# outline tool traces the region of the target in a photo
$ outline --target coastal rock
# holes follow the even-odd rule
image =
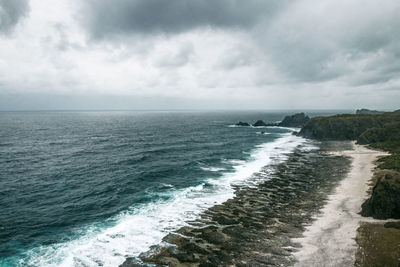
[[[139,267],[141,266],[133,262],[134,259],[130,258],[127,258],[121,265],[118,266],[121,267]]]
[[[278,125],[278,126],[287,127],[300,127],[307,123],[310,119],[310,118],[303,113],[298,113],[290,116],[286,116]]]
[[[269,126],[268,124],[261,120],[257,120],[259,121],[255,121],[257,122],[253,124],[254,127]]]
[[[234,125],[238,126],[250,126],[250,124],[246,122],[239,121],[237,124]]]
[[[371,216],[376,219],[390,219],[388,218],[400,219],[400,173],[393,171],[385,170],[377,174],[377,178],[375,186],[373,188],[371,197],[363,203],[361,215],[367,217]]]
[[[155,264],[160,265],[179,266],[180,262],[175,258],[171,257],[172,253],[170,249],[166,247],[163,247],[156,245],[151,247],[150,248],[149,252],[141,253],[139,257],[144,262],[154,263]]]
[[[212,244],[220,244],[228,242],[232,239],[231,238],[225,234],[221,232],[221,230],[217,227],[213,226],[209,226],[207,227],[202,229],[200,237]]]

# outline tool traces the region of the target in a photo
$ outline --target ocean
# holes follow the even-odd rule
[[[239,121],[254,122],[259,119],[269,122],[277,122],[294,111],[254,112],[220,111],[216,112],[184,111],[158,111],[66,112],[0,112],[0,266],[118,266],[128,258],[135,258],[161,242],[165,236],[198,219],[209,209],[235,197],[241,188],[253,188],[270,180],[276,167],[288,160],[299,149],[306,153],[319,150],[319,143],[293,135],[294,129],[279,127],[237,127],[233,125]],[[333,114],[339,111],[313,112],[306,113],[312,116]]]

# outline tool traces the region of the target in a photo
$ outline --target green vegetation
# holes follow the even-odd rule
[[[395,267],[399,265],[400,251],[399,247],[400,231],[395,228],[385,228],[382,224],[372,223],[367,223],[363,222],[357,230],[357,236],[356,241],[358,245],[356,253],[356,260],[354,266],[357,267]]]
[[[400,219],[400,173],[396,171],[390,170],[382,170],[375,173],[374,178],[375,182],[372,191],[372,195],[362,206],[361,215],[367,217],[371,216],[376,219],[386,219],[391,218]]]
[[[400,172],[400,123],[390,123],[385,125],[381,128],[373,128],[369,129],[360,136],[359,143],[364,143],[368,144],[373,148],[388,151],[392,155],[379,159],[379,169],[390,169],[395,170]]]
[[[394,155],[387,156],[382,158],[378,160],[379,166],[378,164],[378,168],[383,169],[388,169],[395,170],[399,172],[400,172],[400,154],[392,154]]]
[[[400,222],[396,221],[398,222],[388,222],[384,224],[384,227],[387,228],[394,228],[400,230]]]
[[[311,119],[300,131],[300,135],[303,136],[320,140],[357,140],[357,144],[367,144],[373,148],[387,151],[393,154],[379,160],[379,168],[384,169],[390,169],[400,171],[400,110],[393,112],[388,112],[380,114],[344,114],[327,117],[316,117]]]
[[[374,137],[381,136],[382,133],[387,131],[386,136],[395,137],[389,133],[392,129],[397,129],[397,134],[400,130],[400,112],[390,112],[386,113],[373,115],[371,114],[344,114],[326,117],[315,117],[305,124],[300,133],[300,135],[311,138],[322,140],[359,140],[359,142],[365,144],[370,142],[369,138],[375,143]],[[385,140],[378,139],[375,141],[383,141]]]
[[[371,216],[379,219],[396,218],[400,218],[400,110],[393,112],[388,112],[380,114],[344,114],[327,117],[316,117],[311,119],[301,130],[299,135],[310,138],[321,140],[357,140],[358,144],[368,145],[372,148],[387,151],[392,154],[378,160],[378,168],[384,171],[376,172],[374,184],[371,194],[373,195],[363,205],[362,216]]]

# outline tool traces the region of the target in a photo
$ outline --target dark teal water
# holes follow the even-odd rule
[[[274,158],[267,158],[273,152],[286,154],[296,142],[301,142],[300,138],[292,136],[290,129],[274,128],[229,127],[239,120],[253,122],[259,119],[269,122],[278,121],[291,112],[263,113],[259,112],[55,112],[1,112],[0,120],[0,266],[26,265],[41,266],[94,266],[101,265],[110,266],[123,261],[125,255],[138,253],[159,240],[170,229],[177,227],[187,219],[194,218],[201,210],[228,198],[230,182],[246,180],[261,165],[270,163]]]

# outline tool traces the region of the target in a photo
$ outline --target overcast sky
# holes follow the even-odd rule
[[[355,108],[400,109],[400,0],[394,0],[278,0],[0,0],[0,110],[29,109],[261,109],[328,109]]]

